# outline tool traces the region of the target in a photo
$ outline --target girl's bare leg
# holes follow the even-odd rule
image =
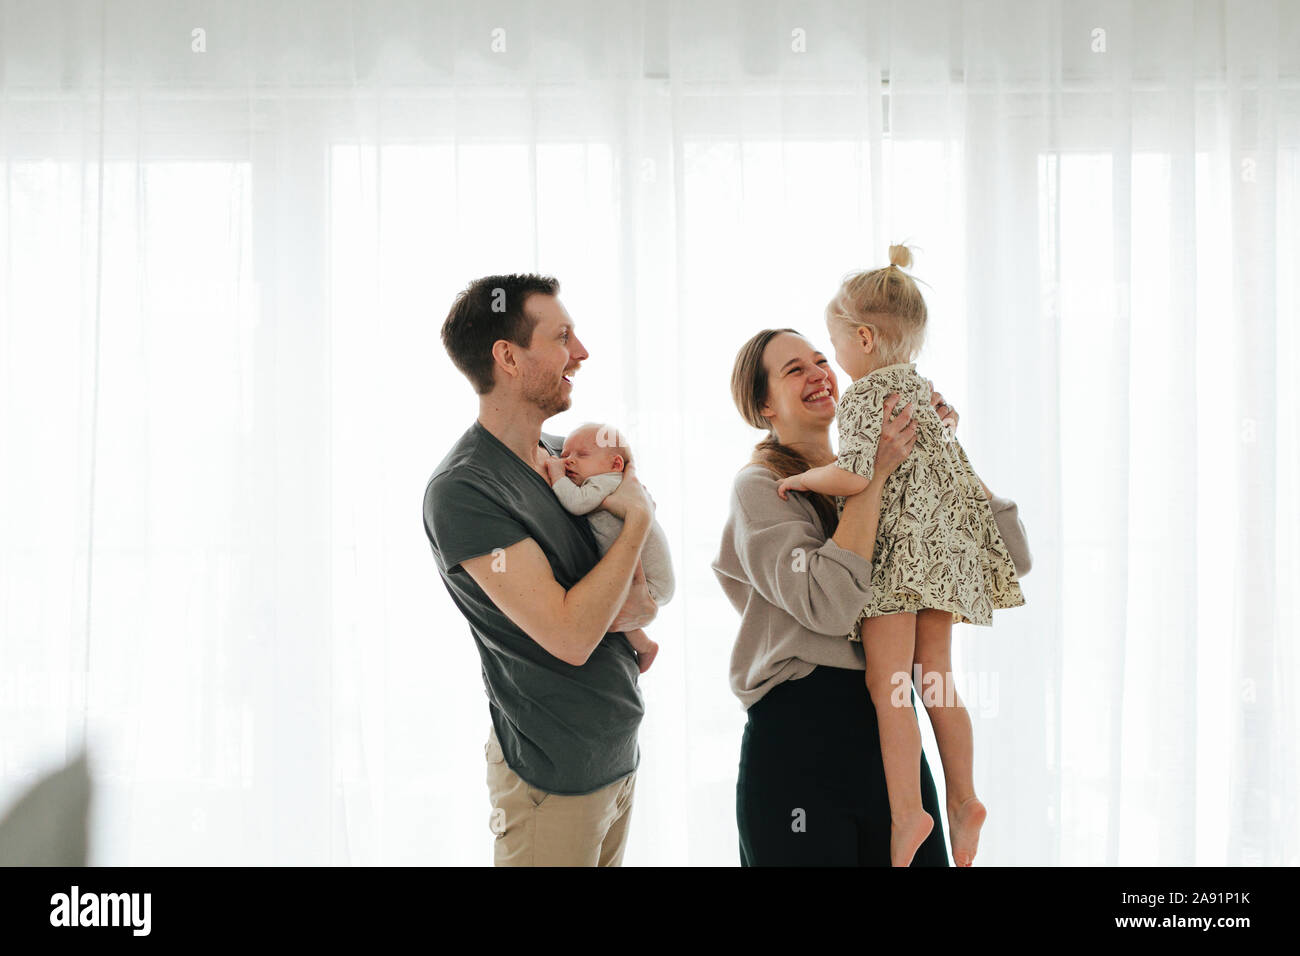
[[[933,828],[933,820],[922,806],[920,783],[921,738],[911,698],[911,667],[914,656],[916,632],[916,614],[902,613],[864,619],[861,630],[866,660],[866,683],[877,714],[882,755],[891,815],[891,866],[909,866],[916,852]]]
[[[951,668],[951,649],[952,615],[947,611],[925,609],[917,614],[915,661],[921,668],[921,684],[918,691],[929,715],[939,748],[947,790],[947,809],[953,859],[956,866],[970,866],[977,850],[979,833],[986,816],[986,808],[975,796],[973,781],[973,733],[970,718],[956,691]]]

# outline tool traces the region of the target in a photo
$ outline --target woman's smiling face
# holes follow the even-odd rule
[[[835,416],[838,393],[837,378],[826,355],[815,348],[802,336],[787,332],[774,337],[764,348],[763,364],[768,376],[768,396],[762,412],[771,421],[779,436],[782,428],[788,426],[790,430],[804,430],[817,427],[828,428]]]

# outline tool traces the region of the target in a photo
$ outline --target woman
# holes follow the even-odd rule
[[[870,594],[871,565],[884,481],[907,456],[916,438],[909,408],[896,410],[897,394],[887,399],[873,478],[865,490],[849,498],[837,523],[834,499],[811,493],[776,494],[781,479],[836,460],[828,439],[839,393],[828,359],[792,328],[758,332],[738,353],[732,376],[733,399],[746,423],[769,432],[736,477],[720,548],[712,567],[742,621],[731,659],[731,687],[747,710],[737,787],[737,817],[742,865],[890,865],[890,814],[875,711],[864,683],[862,646],[845,638]],[[940,806],[925,754],[921,756],[922,804],[937,824],[913,858],[913,865],[948,865]],[[1029,571],[1030,557],[1015,503],[994,495],[983,486],[1019,576]],[[957,415],[935,391],[931,399],[942,419],[956,421]]]

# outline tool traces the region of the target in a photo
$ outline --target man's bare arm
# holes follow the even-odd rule
[[[573,587],[566,591],[555,579],[548,560],[535,540],[526,538],[505,549],[501,554],[486,554],[461,562],[464,568],[500,610],[523,631],[555,657],[579,667],[585,662],[612,626],[628,598],[632,577],[639,564],[641,548],[650,531],[651,516],[640,508],[627,514],[622,532],[596,566]]]
[[[649,592],[642,565],[638,557],[637,567],[631,582],[625,603],[609,627],[609,631],[624,632],[643,628],[652,622],[657,615],[658,607]]]

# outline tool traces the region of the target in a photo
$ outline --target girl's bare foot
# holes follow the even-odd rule
[[[648,649],[637,651],[638,668],[640,673],[644,673],[649,669],[659,650],[659,646],[656,642],[647,640]]]
[[[914,855],[933,829],[933,820],[929,814],[923,810],[919,810],[912,814],[893,819],[891,823],[891,866],[904,867],[910,866]]]
[[[954,864],[959,867],[971,866],[977,849],[979,833],[986,817],[986,808],[976,797],[972,796],[958,803],[950,802],[947,807]]]

